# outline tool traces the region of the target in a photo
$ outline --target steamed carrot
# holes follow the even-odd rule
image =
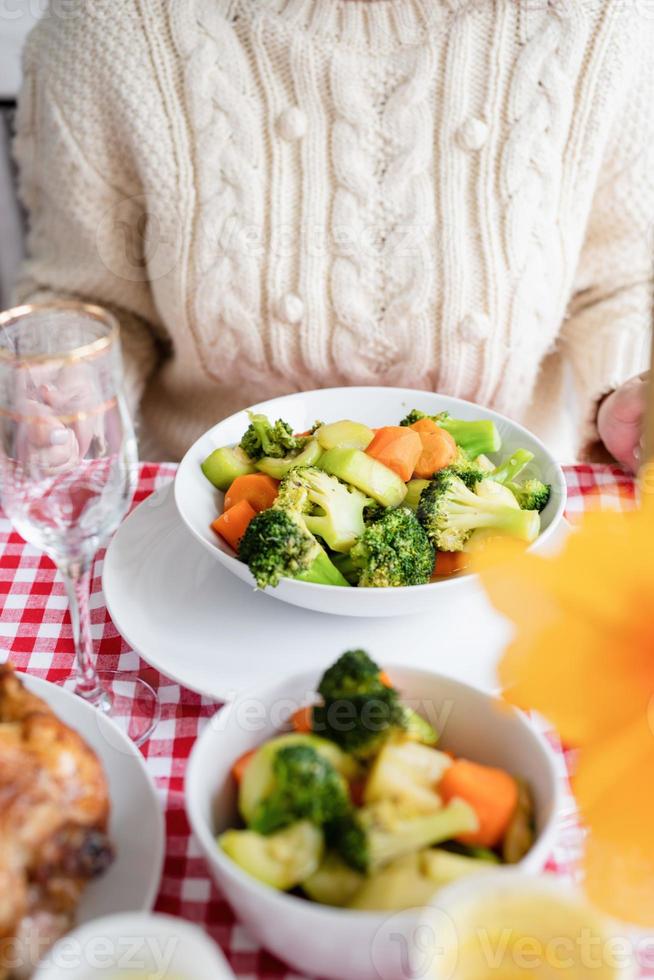
[[[212,529],[218,534],[236,551],[245,532],[251,520],[257,515],[252,505],[244,499],[227,510],[211,524]]]
[[[277,497],[279,482],[271,477],[263,473],[256,473],[237,476],[225,494],[225,511],[244,500],[248,501],[256,512],[270,508]]]
[[[409,427],[417,432],[421,440],[422,452],[415,465],[413,476],[417,478],[430,478],[437,472],[452,463],[456,457],[458,452],[457,444],[451,434],[436,424],[432,419],[426,418],[418,421]]]
[[[420,435],[409,427],[393,426],[386,426],[377,430],[373,439],[366,449],[366,453],[391,469],[405,482],[411,479],[416,464],[423,450]]]
[[[432,578],[439,578],[449,576],[457,573],[469,566],[471,560],[471,556],[463,552],[437,552],[433,575]]]
[[[382,670],[379,675],[379,678],[382,684],[386,687],[391,688],[394,686],[392,681],[388,674],[385,670]]]
[[[238,785],[242,780],[244,772],[252,758],[258,749],[252,749],[238,758],[231,768],[231,773]]]
[[[462,759],[457,759],[447,768],[439,786],[439,791],[445,802],[457,797],[463,799],[471,805],[479,819],[479,828],[476,832],[459,835],[458,840],[463,843],[493,848],[499,844],[507,830],[518,803],[518,784],[512,776],[503,770],[486,766]]]
[[[312,715],[313,709],[311,705],[307,705],[300,708],[292,714],[291,719],[294,730],[299,733],[308,733],[312,732]]]

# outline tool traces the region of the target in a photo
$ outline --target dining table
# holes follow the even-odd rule
[[[148,769],[154,780],[165,815],[166,855],[156,907],[159,911],[181,917],[201,925],[221,947],[237,977],[250,980],[298,980],[297,975],[259,946],[235,919],[226,896],[219,893],[189,829],[184,806],[184,781],[188,758],[198,734],[220,705],[179,685],[146,664],[119,634],[106,608],[102,589],[103,551],[99,552],[94,564],[91,588],[92,627],[99,668],[139,673],[158,691],[162,717],[152,736],[141,748]],[[17,669],[59,684],[72,675],[74,660],[73,639],[66,592],[51,560],[20,537],[0,510],[0,661],[9,659]],[[628,510],[635,506],[634,478],[615,466],[590,464],[565,467],[568,494],[566,518],[573,524],[591,508]],[[546,870],[567,878],[574,876],[582,840],[567,779],[575,754],[563,749],[552,732],[546,732],[555,752],[565,792],[557,841]],[[166,463],[141,463],[133,507],[174,478],[176,466]],[[643,965],[643,976],[654,976],[654,950],[650,969]]]

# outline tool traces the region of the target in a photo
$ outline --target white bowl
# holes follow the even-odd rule
[[[409,940],[422,910],[394,915],[329,908],[266,887],[241,870],[217,847],[216,835],[237,823],[236,792],[229,768],[241,755],[278,733],[293,710],[310,701],[320,677],[315,673],[305,673],[250,692],[222,708],[208,724],[193,749],[187,771],[185,791],[187,812],[191,826],[207,859],[212,875],[242,922],[261,944],[292,966],[298,973],[338,980],[376,980],[401,977],[400,965],[406,954],[406,944],[398,942],[398,931]],[[553,847],[560,788],[552,751],[521,714],[510,708],[499,709],[496,701],[473,687],[431,672],[404,667],[386,668],[405,701],[428,717],[441,733],[441,745],[476,761],[502,767],[528,780],[534,795],[538,839],[519,867],[534,871],[542,869]]]
[[[253,406],[255,411],[286,419],[296,431],[306,431],[318,419],[327,422],[350,418],[375,427],[397,423],[414,407],[432,415],[445,410],[455,417],[471,420],[489,418],[496,422],[503,440],[502,457],[520,447],[534,452],[534,466],[542,479],[552,485],[552,497],[542,515],[542,533],[531,548],[538,550],[544,547],[562,521],[566,498],[566,484],[561,467],[540,441],[520,425],[496,413],[465,401],[428,392],[405,389],[373,387],[350,387],[301,392],[281,397]],[[201,463],[214,449],[239,442],[249,423],[246,410],[224,420],[205,433],[186,453],[178,470],[175,483],[175,502],[181,518],[192,533],[230,572],[254,587],[255,583],[247,566],[238,560],[231,548],[210,529],[211,522],[222,512],[224,496],[211,485],[200,470]],[[267,593],[285,602],[329,614],[359,616],[390,616],[429,611],[442,598],[446,607],[453,592],[461,593],[474,587],[476,576],[469,575],[419,586],[386,589],[333,587],[285,579]]]
[[[166,915],[127,913],[101,918],[89,923],[66,936],[55,945],[35,974],[33,980],[118,980],[118,976],[161,980],[236,980],[219,947],[197,927],[186,921]]]

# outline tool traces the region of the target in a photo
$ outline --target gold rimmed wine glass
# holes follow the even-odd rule
[[[160,716],[157,694],[142,678],[115,671],[97,671],[93,652],[89,600],[91,568],[95,554],[117,527],[131,504],[138,461],[136,440],[122,390],[122,365],[118,324],[110,313],[94,305],[64,301],[18,307],[0,314],[0,492],[5,512],[24,539],[50,556],[62,574],[70,603],[77,666],[72,684],[75,693],[115,719],[139,745],[151,734]]]

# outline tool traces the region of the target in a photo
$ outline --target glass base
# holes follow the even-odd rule
[[[99,697],[84,698],[99,711],[108,717],[138,746],[142,745],[152,734],[160,719],[160,705],[158,696],[152,687],[138,675],[127,672],[99,670],[97,675],[103,690]],[[76,681],[73,677],[63,685],[77,695],[81,696],[76,686]]]

